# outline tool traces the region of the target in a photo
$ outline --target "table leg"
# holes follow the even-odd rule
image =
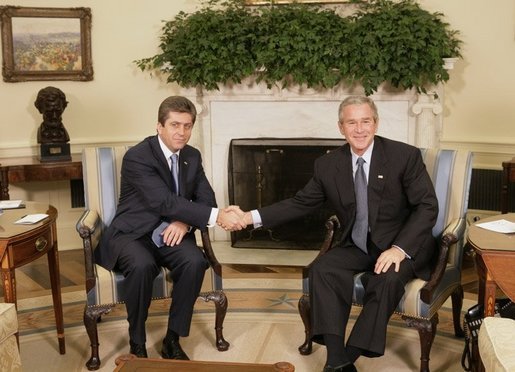
[[[1,269],[2,281],[4,293],[4,303],[14,303],[17,309],[16,287],[15,274],[15,270],[9,267],[9,260],[8,253],[5,249],[1,249],[4,253],[1,262]],[[19,334],[20,333],[16,332],[16,337],[18,346],[19,348]],[[2,247],[3,248],[7,247]]]
[[[495,316],[495,310],[496,292],[497,286],[495,282],[487,270],[486,277],[484,287],[485,288],[484,301],[484,307],[485,311],[484,315],[485,317],[490,316]]]
[[[6,166],[7,167],[2,167],[0,171],[0,200],[9,200],[10,196],[9,195],[9,186],[8,171],[8,167]]]
[[[62,304],[60,281],[59,261],[57,243],[56,239],[54,239],[53,247],[49,250],[47,254],[51,284],[54,309],[60,354],[65,354],[65,347],[64,328]],[[55,237],[55,229],[53,228]]]

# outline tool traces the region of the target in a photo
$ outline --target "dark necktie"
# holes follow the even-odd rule
[[[178,195],[179,193],[179,178],[178,159],[178,155],[176,154],[172,154],[171,157],[171,171],[174,189],[173,192]]]
[[[354,186],[356,202],[356,216],[352,232],[352,238],[355,244],[367,254],[367,244],[368,222],[368,207],[367,184],[366,176],[363,168],[364,160],[361,156],[357,160],[357,168],[354,179]]]
[[[179,188],[178,177],[178,154],[172,154],[170,158],[171,158],[171,168],[170,168],[172,179],[172,192],[178,195]],[[162,221],[158,227],[153,230],[152,236],[152,240],[157,247],[162,247],[164,244],[161,234],[164,230],[170,223],[166,221]]]

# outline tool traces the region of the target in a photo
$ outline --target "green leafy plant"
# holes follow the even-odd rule
[[[352,16],[344,17],[331,10],[318,5],[293,3],[277,5],[272,2],[268,6],[247,7],[244,0],[211,0],[204,2],[201,9],[190,14],[182,12],[163,26],[160,46],[161,52],[152,57],[134,61],[141,70],[158,70],[165,74],[169,83],[175,82],[184,87],[202,87],[210,90],[239,82],[252,75],[269,86],[276,85],[283,87],[294,84],[315,88],[330,88],[343,84],[360,84],[368,96],[384,82],[396,88],[425,91],[426,87],[450,79],[443,65],[443,57],[461,57],[459,34],[443,21],[442,13],[429,13],[412,0],[352,0],[357,10]]]
[[[332,11],[295,3],[288,6],[284,6],[264,8],[259,18],[257,33],[260,36],[256,38],[253,48],[258,64],[261,68],[258,74],[258,81],[264,80],[269,87],[277,82],[282,82],[283,87],[292,84],[305,84],[309,87],[321,86],[327,88],[337,85],[341,79],[343,71],[335,69],[337,61],[344,57],[345,43],[349,28],[348,20],[340,17]]]
[[[198,11],[191,14],[180,12],[173,20],[165,22],[160,40],[161,53],[152,57],[135,61],[142,70],[158,70],[167,75],[167,83],[175,82],[184,87],[190,87],[201,86],[207,89],[218,89],[218,84],[240,83],[242,79],[252,74],[258,66],[252,47],[255,42],[258,17],[253,17],[248,7],[245,7],[241,1],[229,1],[221,3],[217,0],[207,1],[207,6]]]

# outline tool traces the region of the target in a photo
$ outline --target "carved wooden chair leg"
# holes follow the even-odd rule
[[[98,321],[101,317],[101,316],[110,312],[113,306],[108,306],[88,307],[86,304],[84,311],[83,318],[83,322],[90,340],[91,350],[91,355],[90,359],[86,362],[86,366],[88,370],[95,370],[99,369],[101,362],[99,356],[99,347],[97,325]]]
[[[216,345],[218,351],[227,351],[230,345],[224,338],[223,335],[223,324],[226,314],[228,305],[228,301],[226,296],[224,292],[220,290],[208,292],[198,294],[205,302],[213,301],[215,305],[215,323]]]
[[[421,350],[420,365],[420,372],[429,372],[429,357],[431,348],[436,334],[436,330],[439,320],[438,313],[435,313],[433,317],[429,320],[423,319],[419,319],[403,316],[403,318],[408,326],[418,329],[419,334]]]
[[[465,335],[460,320],[461,313],[463,302],[464,293],[463,292],[463,287],[460,285],[451,295],[452,302],[453,316],[454,331],[456,337],[464,337]]]
[[[298,307],[299,313],[303,322],[305,330],[305,340],[303,344],[297,348],[301,355],[307,355],[311,354],[312,350],[312,343],[310,335],[311,333],[310,305],[309,299],[309,295],[303,294],[298,303]]]

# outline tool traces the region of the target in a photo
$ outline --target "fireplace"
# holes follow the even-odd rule
[[[233,139],[230,144],[228,164],[228,188],[230,204],[239,205],[244,211],[266,206],[283,199],[291,197],[306,184],[313,174],[313,166],[315,159],[345,143],[343,139],[301,138],[249,138],[247,139]],[[317,211],[301,219],[270,229],[248,227],[244,230],[231,233],[231,243],[233,247],[242,248],[308,249],[318,249],[325,235],[325,220],[335,212],[328,206],[324,205]]]

